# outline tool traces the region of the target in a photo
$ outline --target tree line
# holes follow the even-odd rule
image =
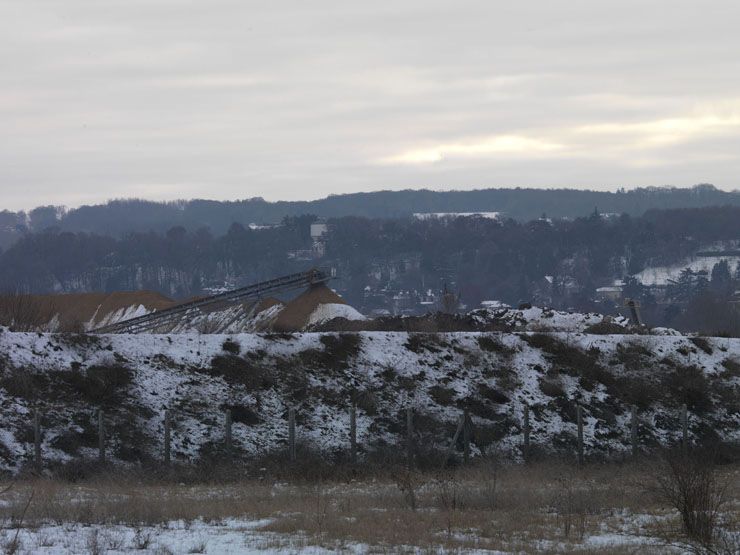
[[[437,219],[347,217],[330,219],[325,258],[317,261],[294,255],[311,247],[310,226],[316,215],[288,216],[276,227],[253,229],[234,222],[222,236],[204,227],[191,231],[180,225],[163,232],[130,232],[119,237],[83,232],[66,232],[52,227],[41,233],[29,233],[0,255],[0,291],[34,293],[151,289],[179,299],[202,294],[209,288],[237,286],[323,264],[337,267],[341,278],[334,285],[356,307],[373,309],[367,289],[390,293],[407,290],[454,288],[464,303],[472,307],[486,299],[498,299],[514,304],[524,299],[561,308],[596,309],[594,289],[635,274],[646,267],[676,263],[712,243],[737,241],[740,236],[740,207],[726,206],[691,209],[649,211],[642,216],[605,217],[596,210],[589,215],[571,220],[540,218],[523,223],[514,219],[463,218]],[[736,268],[719,268],[709,281],[725,285],[707,291],[724,298],[733,293],[737,279]],[[680,310],[706,290],[676,287],[669,293]],[[628,280],[626,289],[637,287],[631,294],[651,305],[649,292]]]

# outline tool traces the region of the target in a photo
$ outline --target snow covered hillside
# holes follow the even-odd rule
[[[726,260],[733,271],[740,262],[740,257],[734,256],[692,256],[681,261],[667,266],[658,266],[648,267],[633,276],[643,284],[652,286],[655,285],[666,285],[672,281],[678,280],[682,272],[687,268],[695,272],[706,272],[709,276],[715,264]]]
[[[347,452],[350,404],[356,402],[358,439],[364,456],[397,447],[403,440],[406,406],[414,409],[419,457],[431,457],[430,451],[447,447],[462,409],[468,408],[475,428],[473,454],[494,446],[517,453],[522,441],[522,417],[525,404],[531,408],[533,446],[572,452],[576,436],[576,403],[584,406],[584,431],[588,454],[608,454],[628,450],[630,406],[636,405],[641,416],[640,441],[643,446],[676,441],[680,435],[680,404],[688,404],[692,439],[740,441],[740,339],[636,335],[591,335],[580,333],[417,333],[389,332],[209,335],[186,334],[93,336],[69,334],[15,333],[0,329],[0,407],[3,424],[0,434],[0,468],[15,472],[30,461],[33,453],[32,410],[37,406],[42,416],[44,458],[49,464],[96,456],[97,409],[105,410],[109,457],[123,462],[160,458],[164,408],[172,409],[174,459],[191,460],[214,453],[222,442],[224,410],[232,410],[235,447],[244,457],[284,450],[287,434],[286,413],[289,406],[296,407],[299,442],[332,458]]]

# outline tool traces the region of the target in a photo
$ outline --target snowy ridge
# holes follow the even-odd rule
[[[499,323],[506,325],[510,329],[520,331],[542,331],[585,332],[591,326],[605,322],[609,322],[623,328],[627,331],[629,326],[629,319],[623,316],[611,317],[596,313],[584,313],[560,311],[547,308],[534,307],[526,309],[494,308],[485,308],[475,310],[469,313],[474,319],[482,324]]]
[[[642,417],[641,441],[647,444],[672,442],[680,436],[677,414],[682,402],[689,402],[691,437],[716,436],[727,441],[740,441],[740,339],[712,338],[699,343],[685,337],[657,336],[459,332],[438,334],[412,334],[396,332],[363,332],[355,334],[123,335],[95,336],[4,332],[0,332],[0,407],[4,424],[0,436],[0,468],[15,472],[31,459],[33,448],[27,425],[35,405],[43,414],[45,460],[62,462],[95,455],[95,412],[99,406],[107,412],[111,458],[128,461],[159,457],[163,408],[173,410],[173,454],[181,460],[192,460],[210,451],[222,436],[223,410],[230,408],[234,416],[234,443],[247,456],[284,449],[287,431],[285,417],[288,406],[295,406],[299,414],[299,441],[327,453],[346,449],[348,409],[353,395],[358,405],[357,430],[363,452],[393,447],[403,440],[399,420],[406,406],[412,406],[421,419],[418,425],[419,444],[431,449],[448,443],[462,408],[468,408],[478,433],[474,453],[491,445],[516,451],[521,443],[523,406],[531,406],[533,443],[545,449],[571,449],[575,435],[575,403],[584,406],[584,430],[588,452],[609,453],[626,451],[629,444],[629,406],[639,403]],[[130,380],[104,382],[117,372],[128,373]]]

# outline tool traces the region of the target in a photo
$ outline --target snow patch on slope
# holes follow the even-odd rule
[[[89,322],[85,322],[85,329],[89,330],[118,323],[123,321],[142,316],[154,312],[153,310],[149,310],[144,305],[138,304],[116,310],[105,315],[98,322],[96,319],[98,312],[97,310]]]
[[[560,311],[547,308],[533,307],[528,309],[486,308],[474,310],[470,314],[475,320],[482,324],[498,323],[518,331],[548,331],[571,332],[585,332],[588,327],[607,321],[627,329],[629,325],[629,318],[622,316],[612,317],[597,313],[584,313]]]
[[[694,272],[705,271],[710,274],[715,264],[725,259],[729,264],[732,273],[740,261],[740,257],[734,256],[711,256],[709,257],[693,257],[685,259],[679,263],[663,266],[648,267],[633,276],[645,285],[666,285],[672,280],[677,280],[684,269],[689,268]]]
[[[366,320],[365,316],[351,306],[344,304],[328,303],[326,304],[319,304],[309,317],[308,322],[308,326],[319,324],[337,318],[344,318],[348,320]]]

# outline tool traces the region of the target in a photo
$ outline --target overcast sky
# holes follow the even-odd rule
[[[410,188],[461,189],[503,186],[614,188],[672,184],[680,187],[708,181],[724,189],[736,189],[740,161],[740,1],[532,1],[336,0],[266,1],[66,0],[62,1],[0,0],[0,208],[27,208],[43,204],[77,205],[121,197],[234,199],[260,196],[270,199],[308,199],[344,192]]]

